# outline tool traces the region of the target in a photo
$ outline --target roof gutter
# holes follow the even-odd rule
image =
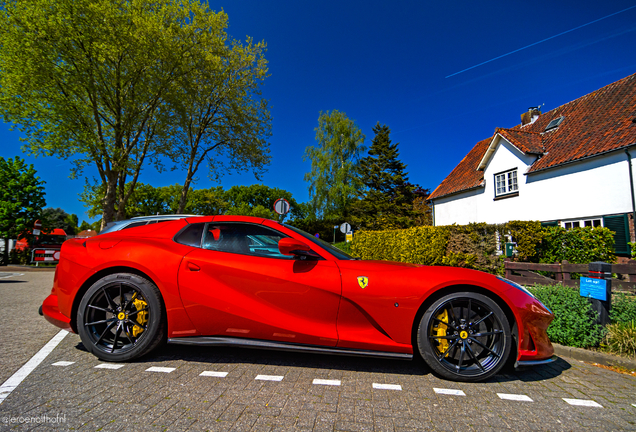
[[[636,146],[636,142],[625,146],[603,152],[583,157],[575,160],[569,161],[556,165],[540,169],[535,171],[529,172],[524,173],[524,175],[531,175],[554,169],[560,168],[564,166],[594,158],[623,150],[627,151],[629,149]]]

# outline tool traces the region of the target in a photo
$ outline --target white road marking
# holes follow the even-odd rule
[[[0,386],[0,405],[9,395],[53,350],[63,339],[68,333],[66,330],[61,330],[42,348],[26,363]]]
[[[391,384],[387,384],[373,383],[372,386],[375,389],[394,390],[402,390],[402,389],[401,385]]]
[[[596,407],[603,408],[602,405],[601,405],[596,402],[591,400],[571,399],[566,398],[562,398],[564,401],[571,405],[579,406]]]
[[[510,394],[497,393],[497,394],[500,398],[501,399],[506,400],[521,401],[534,402],[531,398],[526,395]]]
[[[461,396],[465,396],[464,392],[460,390],[450,389],[446,389],[434,388],[435,393],[439,394],[452,395]]]
[[[76,362],[66,361],[59,361],[50,365],[54,366],[58,366],[65,367],[73,364]]]
[[[332,380],[318,379],[314,379],[312,383],[312,384],[317,385],[324,385],[339,386],[341,385],[341,381],[339,380]]]
[[[103,363],[94,367],[94,368],[105,369],[110,369],[114,370],[119,369],[125,366],[124,364],[115,364],[107,363]]]
[[[151,367],[145,370],[151,372],[171,373],[171,372],[175,370],[177,368],[165,367]]]
[[[255,380],[274,381],[282,381],[284,377],[284,376],[263,375],[257,375],[255,379]]]
[[[23,276],[25,274],[15,273],[0,273],[3,276],[0,276],[0,279],[6,278],[19,276]]]
[[[223,378],[221,377],[226,377],[228,374],[228,372],[207,371],[204,371],[198,376],[203,376],[218,377]]]

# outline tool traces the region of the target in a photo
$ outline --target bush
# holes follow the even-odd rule
[[[14,249],[9,252],[9,264],[20,264],[22,265],[29,264],[31,260],[31,250],[27,249],[20,251]]]
[[[632,356],[636,355],[636,321],[632,320],[632,322],[611,324],[607,326],[607,333],[604,339],[604,343],[605,347],[608,351],[620,354],[626,354]]]
[[[346,253],[351,255],[351,243],[349,242],[339,242],[341,243],[336,243],[332,245],[339,249]]]
[[[636,296],[620,292],[612,295],[612,303],[610,313],[610,319],[612,323],[629,323],[636,320]]]
[[[566,260],[572,263],[588,263],[596,261],[601,261],[612,263],[615,261],[614,248],[614,238],[612,232],[608,228],[600,227],[594,227],[577,228],[566,230],[561,227],[545,227],[543,239],[541,243],[539,253],[541,262],[548,263],[554,263]]]
[[[547,329],[548,336],[552,342],[568,346],[583,348],[598,346],[603,338],[605,331],[602,326],[596,323],[597,314],[592,308],[587,298],[580,296],[578,290],[558,285],[552,286],[536,286],[529,290],[555,314],[554,320]]]

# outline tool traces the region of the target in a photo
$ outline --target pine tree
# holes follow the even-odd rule
[[[398,143],[392,144],[390,137],[390,127],[378,124],[372,129],[375,134],[367,156],[360,161],[359,170],[361,179],[366,187],[359,196],[360,200],[353,204],[354,226],[372,230],[409,227],[414,224],[413,215],[414,186],[409,183],[405,165],[399,159]]]

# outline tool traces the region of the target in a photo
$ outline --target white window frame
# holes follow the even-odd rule
[[[582,227],[603,227],[603,217],[588,217],[590,218],[574,219],[566,220],[560,222],[560,226],[568,230],[573,228]]]
[[[514,194],[518,194],[519,190],[518,185],[518,169],[514,168],[506,171],[494,174],[494,179],[495,197],[501,197]]]

